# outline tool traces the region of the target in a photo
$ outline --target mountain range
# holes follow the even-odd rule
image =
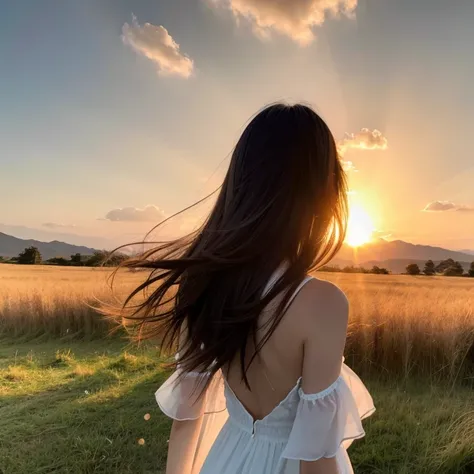
[[[404,272],[406,267],[409,263],[418,263],[421,267],[429,258],[436,263],[442,260],[450,258],[461,263],[466,270],[474,259],[474,254],[473,250],[459,251],[424,245],[417,245],[399,240],[389,241],[382,239],[378,239],[355,249],[345,245],[330,264],[342,266],[353,265],[369,268],[375,265],[387,268],[394,273]],[[38,248],[44,259],[55,257],[67,257],[78,252],[84,255],[91,255],[96,249],[84,246],[74,245],[59,241],[45,242],[30,239],[25,240],[0,232],[0,256],[10,258],[16,256],[27,247],[34,246]]]
[[[31,239],[25,240],[0,232],[0,256],[8,258],[15,257],[26,248],[33,246],[38,248],[44,260],[55,257],[63,257],[68,258],[73,254],[80,253],[86,255],[90,255],[94,253],[95,249],[83,246],[74,245],[59,241],[43,242]]]
[[[341,266],[354,265],[370,268],[375,265],[386,268],[394,273],[400,273],[404,272],[407,265],[411,263],[416,263],[423,267],[425,262],[430,259],[437,263],[443,260],[450,258],[461,263],[466,270],[474,259],[474,255],[469,251],[457,251],[431,246],[414,244],[399,240],[389,241],[382,239],[378,239],[355,249],[348,246],[344,246],[332,262],[332,264]]]

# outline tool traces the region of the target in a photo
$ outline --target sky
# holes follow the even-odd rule
[[[369,217],[378,236],[456,249],[474,249],[474,157],[469,145],[474,121],[474,55],[473,0],[291,0],[65,0],[20,0],[2,3],[0,41],[0,232],[42,240],[60,240],[102,248],[139,240],[152,226],[215,190],[224,175],[232,148],[249,119],[264,105],[279,100],[309,102],[327,122],[338,141],[352,190],[351,201]],[[206,208],[186,213],[162,231],[170,234],[192,228]]]

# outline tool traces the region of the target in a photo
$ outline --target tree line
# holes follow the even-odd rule
[[[469,270],[465,273],[461,263],[449,258],[450,259],[443,260],[436,265],[432,260],[428,260],[425,264],[423,270],[420,269],[419,265],[415,263],[409,264],[406,268],[406,274],[411,275],[421,275],[422,273],[427,276],[441,275],[446,276],[461,276],[474,277],[474,262],[471,262]]]
[[[436,265],[432,260],[428,260],[425,264],[423,270],[420,269],[419,265],[415,263],[409,264],[406,268],[405,274],[412,275],[419,275],[423,274],[427,276],[433,276],[437,275],[448,276],[459,276],[474,277],[474,262],[471,263],[469,270],[465,273],[461,263],[450,258],[440,262]],[[374,266],[370,269],[359,266],[348,266],[341,268],[336,265],[335,266],[328,265],[321,267],[320,271],[329,272],[353,273],[374,274],[378,274],[387,275],[391,273],[388,269],[382,267]]]
[[[91,255],[83,255],[79,253],[71,255],[69,259],[62,257],[54,257],[43,261],[41,253],[37,247],[32,246],[24,249],[18,256],[10,259],[6,259],[0,256],[0,263],[11,263],[31,265],[37,265],[41,264],[63,266],[83,266],[87,267],[106,266],[118,266],[129,257],[123,253],[104,251],[106,250],[96,251]],[[469,270],[465,273],[462,264],[450,258],[440,262],[436,265],[432,260],[427,260],[422,271],[417,263],[409,264],[406,268],[406,274],[415,276],[423,274],[427,276],[441,275],[446,276],[459,276],[474,277],[474,262],[471,263]],[[383,267],[374,266],[370,269],[358,266],[348,266],[341,268],[336,265],[325,265],[319,271],[330,272],[355,273],[388,275],[392,272]]]
[[[382,267],[374,266],[370,269],[365,268],[360,266],[346,266],[342,268],[337,265],[328,265],[321,267],[320,271],[325,272],[357,273],[370,274],[380,274],[389,275],[391,272],[387,269]]]
[[[16,257],[10,259],[6,259],[0,256],[0,263],[8,263],[28,265],[38,265],[75,266],[93,267],[102,266],[117,266],[129,257],[124,254],[116,252],[109,252],[104,250],[96,251],[91,255],[85,255],[78,253],[71,255],[69,259],[62,257],[55,257],[45,260],[44,261],[38,247],[31,246],[31,247],[26,248]]]

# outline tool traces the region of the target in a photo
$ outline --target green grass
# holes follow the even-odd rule
[[[93,343],[21,345],[0,345],[0,468],[4,474],[43,473],[57,472],[64,473],[157,473],[164,466],[169,422],[159,414],[154,398],[154,392],[166,376],[160,371],[160,364],[153,351],[124,351],[124,344],[100,342]],[[137,444],[140,437],[146,441],[144,446]],[[146,413],[152,415],[149,421],[143,420]]]
[[[161,370],[156,348],[133,349],[118,341],[62,342],[57,340],[40,343],[0,343],[0,471],[4,474],[57,473],[163,473],[170,423],[159,411],[154,400],[154,392],[167,375]],[[378,411],[365,424],[367,436],[364,440],[355,441],[350,451],[356,473],[415,474],[467,474],[474,473],[474,394],[468,387],[435,386],[414,381],[383,383],[370,379],[365,382],[373,394]],[[149,421],[143,420],[146,413],[152,415]],[[146,441],[144,445],[137,444],[140,437]]]

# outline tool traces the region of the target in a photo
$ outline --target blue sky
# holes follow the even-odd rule
[[[353,162],[359,172],[350,172],[350,182],[358,202],[368,213],[379,231],[408,241],[460,248],[474,248],[474,174],[474,160],[469,145],[474,116],[473,59],[472,55],[474,4],[471,0],[359,0],[352,15],[327,16],[324,22],[307,30],[311,22],[288,8],[269,15],[255,0],[239,0],[252,15],[245,19],[230,0],[55,0],[18,0],[2,4],[0,36],[0,230],[15,235],[49,240],[57,238],[99,246],[134,240],[151,227],[153,218],[172,214],[216,188],[224,172],[230,151],[247,120],[266,103],[282,99],[308,101],[323,115],[338,139],[365,128],[380,130],[389,143],[386,150],[349,149],[343,159]],[[188,57],[193,66],[191,75],[159,73],[160,63],[148,58],[121,39],[123,24],[133,27],[132,13],[142,29],[144,22],[164,27],[179,46],[180,59]],[[123,208],[143,209],[151,204],[157,208],[146,214],[132,211],[108,213]],[[302,44],[301,32],[312,31],[313,39]],[[343,6],[345,1],[325,0],[327,5]],[[259,3],[269,8],[277,1],[266,0]],[[260,27],[269,18],[274,22],[271,28]],[[294,0],[293,4],[311,4],[308,0]],[[429,203],[433,212],[421,212]]]

